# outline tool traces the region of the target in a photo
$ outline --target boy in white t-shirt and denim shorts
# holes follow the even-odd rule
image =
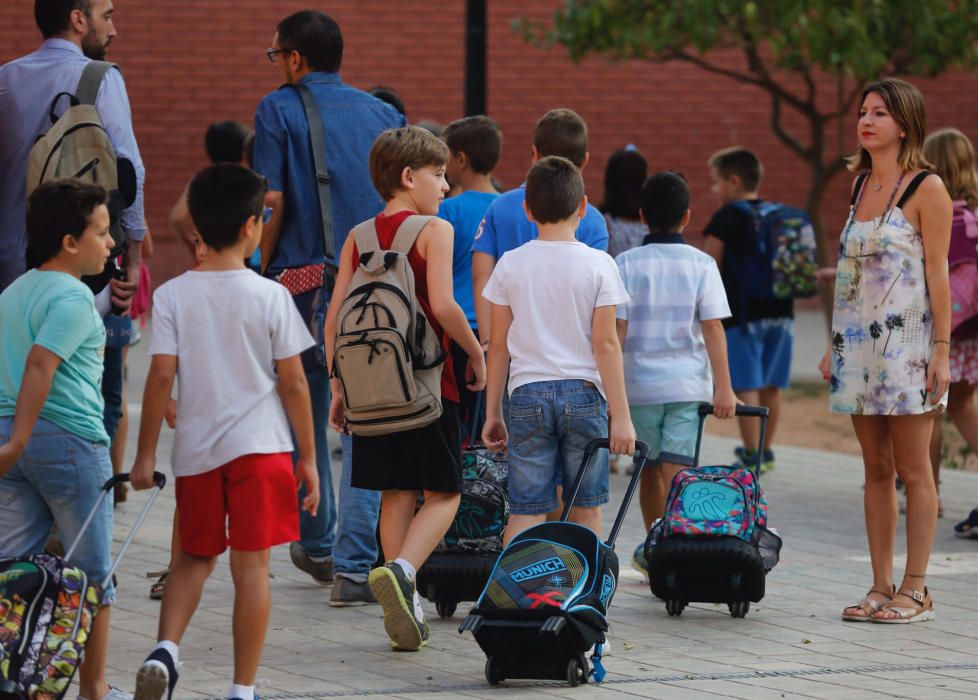
[[[700,403],[713,401],[717,418],[732,418],[737,402],[731,384],[722,319],[731,315],[717,265],[711,256],[685,243],[682,233],[690,219],[690,194],[685,178],[674,172],[661,172],[647,179],[640,192],[641,217],[650,229],[641,246],[620,254],[615,259],[631,301],[618,307],[618,331],[623,349],[625,374],[631,414],[639,439],[648,443],[655,463],[646,467],[641,477],[640,502],[646,532],[664,511],[667,493],[677,472],[694,463]],[[643,542],[634,551],[633,566],[647,576],[648,571]]]
[[[207,252],[198,267],[162,285],[154,294],[154,325],[150,348],[152,362],[146,382],[137,454],[130,479],[136,489],[151,486],[159,434],[175,378],[180,377],[173,458],[181,549],[166,581],[157,644],[137,673],[135,699],[172,698],[179,662],[178,647],[218,556],[230,547],[230,566],[235,588],[233,631],[234,678],[227,697],[236,700],[254,700],[254,687],[270,610],[268,574],[270,548],[299,538],[298,482],[308,486],[301,508],[315,515],[319,497],[310,397],[299,354],[314,343],[285,288],[246,269],[244,262],[256,248],[261,236],[265,184],[259,176],[240,165],[214,165],[198,173],[189,186],[188,203],[195,228]],[[293,474],[291,424],[300,456]]]
[[[539,238],[505,254],[498,262],[482,294],[492,303],[487,392],[487,418],[482,438],[489,449],[509,448],[509,484],[510,516],[504,537],[506,544],[521,531],[540,522],[557,507],[557,484],[572,484],[589,440],[610,434],[611,452],[630,455],[634,450],[635,434],[630,418],[625,393],[621,350],[615,331],[615,306],[629,301],[612,258],[577,241],[574,234],[587,206],[580,170],[566,159],[554,156],[541,159],[528,172],[524,210],[538,226]],[[600,505],[608,501],[608,469],[604,452],[585,478],[569,518],[600,533]],[[509,367],[509,430],[502,418],[502,395]]]

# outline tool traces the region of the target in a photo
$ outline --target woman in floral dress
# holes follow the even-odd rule
[[[874,583],[865,598],[842,612],[843,620],[897,623],[933,620],[933,604],[924,580],[935,528],[938,503],[928,450],[935,411],[943,411],[949,380],[950,310],[947,261],[952,212],[951,201],[939,176],[929,174],[922,150],[925,131],[924,100],[916,88],[901,80],[885,79],[867,87],[862,94],[857,129],[859,148],[849,163],[851,171],[867,171],[854,182],[850,215],[841,235],[830,346],[819,366],[830,385],[830,410],[850,414],[863,456],[866,481],[864,503]],[[907,566],[898,589],[893,583],[893,550],[898,516],[894,472],[904,481],[907,504]]]

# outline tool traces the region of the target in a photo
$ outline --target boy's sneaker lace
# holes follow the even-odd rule
[[[394,650],[415,651],[426,645],[430,636],[430,631],[425,620],[416,616],[414,610],[415,583],[406,576],[400,565],[395,562],[388,563],[371,571],[368,581],[371,590],[384,611],[384,624]]]
[[[137,673],[135,692],[132,700],[161,700],[165,696],[168,700],[172,700],[173,690],[179,677],[173,657],[166,649],[157,648],[146,659]]]

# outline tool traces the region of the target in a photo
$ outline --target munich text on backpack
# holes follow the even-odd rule
[[[413,215],[407,218],[399,227],[390,250],[381,250],[373,219],[360,224],[352,230],[359,254],[359,263],[339,312],[332,371],[341,383],[347,426],[353,434],[361,436],[379,435],[419,428],[434,422],[441,416],[441,376],[445,353],[416,298],[414,274],[408,260],[408,254],[425,225],[434,217]]]
[[[607,611],[617,586],[619,570],[614,545],[649,453],[648,444],[636,441],[635,469],[608,539],[604,542],[589,528],[566,521],[595,451],[609,447],[608,439],[593,439],[586,447],[582,464],[570,490],[565,492],[565,505],[560,521],[542,523],[520,532],[501,553],[487,585],[475,607],[459,628],[460,632],[471,630],[487,657],[485,672],[487,681],[494,686],[507,678],[531,678],[565,680],[573,687],[593,676],[599,683],[605,675],[600,656],[608,628]],[[586,653],[593,649],[591,664]]]
[[[753,202],[741,201],[736,203],[737,207],[752,217],[755,226],[757,247],[754,255],[746,255],[743,260],[736,261],[738,276],[748,299],[786,299],[811,297],[817,293],[816,278],[817,269],[815,233],[810,218],[805,211],[774,202]]]
[[[85,66],[74,94],[63,92],[53,97],[49,113],[52,127],[39,137],[29,154],[26,190],[28,196],[41,184],[55,179],[70,178],[78,179],[104,188],[109,194],[108,206],[112,223],[111,234],[115,244],[114,255],[121,254],[126,238],[119,219],[121,212],[132,204],[136,196],[136,177],[132,162],[118,158],[96,109],[95,102],[101,83],[110,69],[119,69],[113,64],[93,60]],[[61,116],[57,117],[57,108],[63,97],[68,97],[69,107]]]
[[[81,664],[93,622],[101,606],[104,587],[108,584],[140,525],[165,483],[165,476],[158,472],[154,476],[156,485],[104,580],[100,582],[91,581],[83,571],[50,554],[38,554],[15,558],[0,559],[0,700],[61,700],[67,693],[73,677]],[[103,486],[100,497],[74,543],[69,548],[65,558],[70,558],[87,526],[116,483],[128,480],[128,473],[111,477]]]
[[[679,472],[673,482],[667,497],[664,517],[655,522],[646,539],[646,556],[649,563],[650,587],[653,594],[665,600],[669,616],[679,616],[689,602],[726,602],[733,617],[745,617],[751,603],[763,599],[766,573],[776,565],[781,547],[780,534],[767,528],[767,504],[759,482],[759,468],[769,409],[749,406],[737,406],[737,416],[758,416],[762,421],[758,462],[754,469],[734,466],[698,466],[704,419],[714,411],[712,405],[704,404],[699,407],[700,419],[694,465]]]
[[[948,259],[951,302],[951,332],[954,341],[978,336],[978,215],[968,207],[966,202],[959,200],[954,202],[950,246]]]

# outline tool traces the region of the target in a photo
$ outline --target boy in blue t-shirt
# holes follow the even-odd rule
[[[443,128],[442,137],[450,149],[446,177],[453,186],[461,189],[461,193],[442,202],[438,215],[452,224],[455,232],[453,259],[453,286],[455,299],[464,312],[471,328],[478,334],[472,282],[472,246],[477,231],[486,211],[499,194],[492,182],[492,172],[499,160],[502,144],[502,135],[495,122],[490,117],[479,115],[456,120]],[[460,420],[465,430],[472,430],[478,395],[467,389],[464,374],[467,356],[458,344],[453,341],[451,347],[460,399]],[[481,420],[473,435],[467,437],[474,442],[481,431]]]
[[[538,237],[538,226],[528,219],[524,211],[526,193],[525,184],[499,196],[488,209],[476,235],[472,250],[472,272],[476,315],[480,337],[484,345],[490,341],[490,303],[481,295],[497,262],[506,253]],[[560,156],[566,158],[583,171],[589,159],[587,126],[583,119],[571,109],[560,108],[549,111],[540,118],[534,131],[532,151],[532,159],[534,163],[547,156]],[[585,215],[581,220],[576,233],[577,240],[593,248],[606,252],[608,247],[608,234],[605,219],[596,208],[588,203]]]
[[[104,401],[101,393],[105,331],[91,291],[79,278],[101,273],[114,245],[110,232],[106,190],[75,180],[59,180],[40,185],[29,197],[26,220],[30,257],[40,265],[17,278],[0,297],[0,451],[0,558],[41,554],[55,523],[65,544],[74,542],[87,515],[94,508],[104,483],[112,476],[108,437],[103,422]],[[111,607],[117,597],[111,579],[104,586],[102,606],[94,619],[79,673],[79,699],[130,697],[107,685],[105,675]],[[72,563],[84,570],[90,579],[101,584],[111,568],[112,504],[105,500],[78,543]]]

